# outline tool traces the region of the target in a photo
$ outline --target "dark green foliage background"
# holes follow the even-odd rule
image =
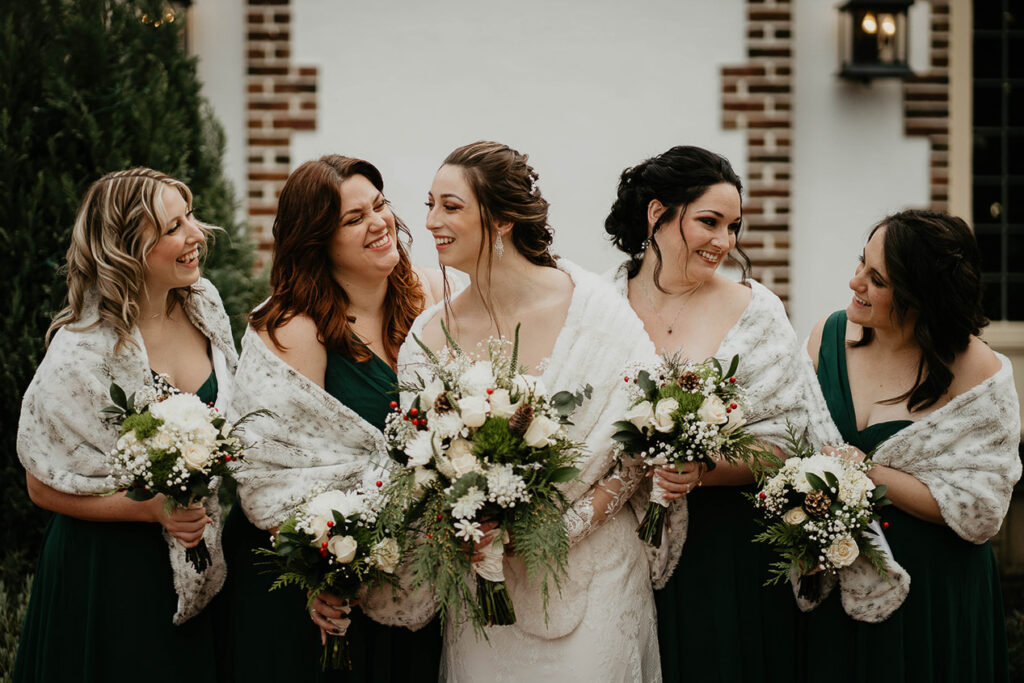
[[[65,290],[61,267],[79,200],[90,183],[107,172],[146,165],[183,180],[193,190],[197,217],[222,228],[203,271],[219,288],[238,334],[246,313],[262,294],[262,280],[253,274],[253,249],[245,226],[235,219],[235,198],[221,167],[225,136],[201,96],[194,61],[183,51],[183,20],[155,26],[142,20],[143,15],[158,16],[167,8],[163,2],[146,0],[0,0],[0,272],[5,290],[0,302],[0,546],[4,548],[0,579],[14,585],[34,565],[47,515],[29,501],[14,446],[21,398],[44,351],[43,338],[52,315],[62,306]]]

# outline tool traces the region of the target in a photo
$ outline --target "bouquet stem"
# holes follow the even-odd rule
[[[487,625],[510,625],[516,623],[516,618],[513,606],[504,581],[490,581],[477,576],[477,597]]]
[[[325,672],[331,670],[340,670],[344,668],[351,671],[351,661],[347,638],[344,636],[329,636],[323,648],[321,659],[321,669]]]
[[[211,557],[204,538],[197,545],[191,548],[186,549],[186,558],[198,573],[202,573],[211,563]]]
[[[663,531],[668,508],[654,502],[650,502],[644,518],[638,527],[637,532],[639,537],[646,543],[655,547],[660,547],[662,540]]]

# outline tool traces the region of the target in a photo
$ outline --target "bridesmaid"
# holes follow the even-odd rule
[[[788,424],[804,430],[807,420],[803,406],[809,373],[801,370],[802,356],[780,300],[765,287],[746,277],[749,264],[737,241],[742,226],[741,181],[725,158],[697,147],[678,146],[622,172],[617,196],[604,225],[615,246],[630,256],[615,274],[615,282],[643,323],[657,350],[699,362],[713,356],[727,364],[734,354],[741,356],[737,376],[745,391],[746,429],[770,446],[783,444]],[[795,635],[797,611],[787,586],[764,587],[771,555],[766,547],[750,544],[758,529],[754,507],[743,495],[754,491],[752,474],[746,466],[721,463],[709,473],[694,465],[656,471],[653,485],[664,487],[673,501],[666,535],[653,568],[663,675],[666,681],[792,681],[797,661]],[[717,271],[728,258],[739,266],[740,283]],[[637,505],[647,506],[645,494]]]
[[[398,233],[409,234],[384,197],[382,174],[367,161],[332,154],[301,165],[289,177],[282,192],[273,231],[275,239],[271,276],[272,296],[251,314],[239,366],[235,414],[268,407],[275,416],[255,420],[246,428],[258,442],[248,455],[249,467],[239,478],[240,509],[231,511],[224,533],[231,578],[224,594],[228,628],[223,675],[230,680],[269,681],[298,680],[415,681],[436,679],[441,645],[436,623],[417,633],[375,624],[356,609],[350,616],[351,671],[321,673],[319,659],[324,631],[338,633],[339,627],[325,619],[342,617],[337,598],[323,593],[305,615],[306,595],[294,588],[267,592],[273,579],[254,564],[253,548],[269,546],[269,536],[316,487],[352,488],[388,462],[381,431],[396,387],[395,364],[398,350],[415,316],[442,294],[440,274],[414,270]]]
[[[855,460],[872,453],[869,477],[877,484],[886,485],[893,504],[881,512],[894,559],[911,574],[910,591],[902,605],[879,624],[851,619],[835,593],[807,616],[807,680],[833,681],[837,670],[849,681],[1008,681],[1008,655],[998,574],[989,538],[998,531],[1021,471],[1018,450],[1020,431],[1019,409],[1009,360],[988,348],[977,336],[988,321],[983,314],[979,253],[973,233],[963,220],[939,213],[906,210],[886,218],[873,229],[850,285],[853,294],[850,305],[816,324],[808,344],[827,407],[845,440],[856,447]],[[876,623],[888,613],[867,614]]]
[[[108,391],[114,381],[129,393],[151,389],[155,373],[165,374],[173,386],[226,408],[236,356],[228,320],[215,287],[199,275],[209,229],[193,217],[191,192],[183,183],[145,167],[105,175],[88,189],[76,218],[67,255],[68,304],[51,323],[49,348],[24,396],[17,447],[32,502],[53,512],[37,567],[13,676],[14,681],[83,681],[101,683],[124,681],[214,681],[216,636],[210,612],[203,609],[223,583],[225,566],[219,542],[219,510],[215,497],[194,508],[166,512],[162,494],[146,502],[131,501],[122,494],[105,495],[110,489],[108,454],[117,440],[117,428],[103,419],[99,409],[110,402]],[[196,545],[205,538],[213,563],[200,575],[185,560],[185,549]]]

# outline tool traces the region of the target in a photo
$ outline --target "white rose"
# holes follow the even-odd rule
[[[698,410],[697,415],[700,420],[709,424],[725,424],[728,420],[728,415],[724,403],[716,395],[712,394],[706,398]]]
[[[655,427],[659,432],[666,433],[672,432],[675,428],[675,423],[673,422],[672,415],[679,407],[677,399],[667,398],[659,401],[655,408],[653,419],[653,423]]]
[[[486,421],[488,406],[487,400],[478,396],[468,396],[458,400],[458,407],[463,423],[467,426],[473,428],[480,427]]]
[[[472,452],[469,443],[465,440],[460,438],[452,441],[449,446],[446,455],[449,459],[457,477],[461,476],[477,469],[478,461]]]
[[[478,361],[471,364],[469,368],[463,373],[459,379],[459,383],[465,394],[472,396],[481,397],[486,396],[486,388],[494,388],[495,380],[491,364],[489,361]]]
[[[549,438],[558,430],[560,425],[556,422],[545,416],[541,415],[535,415],[523,437],[523,439],[529,447],[540,448],[550,444]]]
[[[543,396],[547,394],[546,388],[540,377],[526,374],[517,374],[513,379],[513,386],[521,401],[528,395],[539,396]]]
[[[625,419],[632,423],[640,430],[651,427],[654,414],[653,408],[651,402],[645,400],[627,410],[625,414]]]
[[[853,563],[859,554],[859,549],[855,540],[849,536],[845,536],[836,540],[826,549],[825,553],[826,559],[838,568],[846,567]]]
[[[309,517],[304,525],[304,530],[315,537],[311,545],[317,548],[321,547],[323,542],[328,541],[327,536],[329,528],[327,524],[327,520],[318,516]]]
[[[519,403],[513,404],[510,399],[510,395],[508,389],[495,389],[489,398],[491,414],[497,417],[508,418],[514,413]]]
[[[357,543],[353,537],[349,536],[333,536],[328,543],[328,550],[336,557],[337,561],[343,564],[349,563],[354,559],[357,548]]]
[[[801,507],[794,507],[785,512],[782,518],[787,524],[796,525],[801,524],[807,520],[808,516]]]
[[[196,444],[189,444],[183,449],[182,456],[187,468],[193,471],[200,471],[206,466],[210,458],[210,451]]]
[[[420,406],[425,410],[432,410],[437,397],[445,391],[443,382],[435,376],[425,387],[420,393]]]
[[[393,538],[385,538],[376,544],[370,551],[369,560],[372,564],[382,571],[389,574],[393,574],[400,558],[400,550],[397,541]]]
[[[737,405],[738,406],[730,411],[727,416],[727,421],[721,430],[724,434],[729,434],[745,424],[745,417],[741,406]]]

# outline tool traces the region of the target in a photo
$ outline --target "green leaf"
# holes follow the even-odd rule
[[[657,384],[650,378],[650,374],[645,370],[643,370],[638,373],[637,380],[637,384],[643,392],[649,396],[653,395],[657,390]]]
[[[109,393],[114,405],[120,408],[124,411],[128,410],[127,398],[123,389],[117,383],[111,383],[109,390]]]
[[[838,490],[839,483],[837,478],[833,472],[827,471],[825,473],[825,479],[830,489]]]
[[[568,391],[560,391],[551,396],[550,400],[552,405],[560,415],[565,416],[570,415],[579,404],[578,404],[576,395]]]
[[[443,319],[440,324],[445,337],[450,347],[459,355],[465,355],[461,347],[450,333]]]
[[[728,371],[723,378],[727,379],[735,375],[737,369],[739,364],[739,355],[734,355],[730,363]]]
[[[514,373],[518,372],[519,336],[521,326],[521,322],[518,322],[515,329],[514,336],[514,340],[510,360],[509,369]]]
[[[486,478],[481,474],[474,471],[461,476],[454,484],[451,491],[448,495],[448,499],[453,502],[457,501],[460,498],[472,487],[476,487],[482,491],[486,491]]]
[[[826,482],[819,477],[815,474],[808,471],[805,475],[807,480],[811,484],[814,489],[819,490],[823,490],[827,491],[829,487],[827,486]]]
[[[875,502],[879,502],[882,498],[886,496],[887,490],[888,489],[887,485],[876,485],[872,493],[872,500]]]
[[[570,481],[576,477],[579,473],[579,468],[572,466],[568,466],[559,468],[553,471],[549,477],[548,480],[553,483],[561,483]]]

